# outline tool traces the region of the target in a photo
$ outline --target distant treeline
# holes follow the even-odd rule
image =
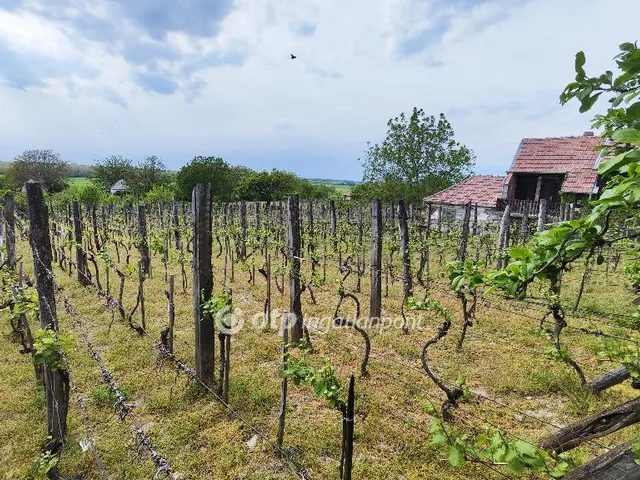
[[[70,172],[69,176],[72,178],[89,178],[93,176],[93,168],[92,166],[69,163]],[[12,162],[8,161],[0,161],[0,174],[5,174],[9,168]]]

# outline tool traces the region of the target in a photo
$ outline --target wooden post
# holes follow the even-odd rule
[[[169,324],[168,343],[169,352],[173,354],[174,352],[174,334],[175,312],[174,291],[175,279],[175,275],[171,274],[169,277],[168,304],[168,320]]]
[[[294,317],[291,339],[293,344],[296,345],[303,339],[303,319],[301,301],[301,287],[300,283],[301,261],[300,233],[299,210],[299,199],[297,195],[292,195],[288,197],[288,208],[287,212],[288,216],[288,255],[290,263],[290,310]]]
[[[244,261],[247,255],[247,232],[248,228],[247,223],[247,210],[246,201],[242,201],[240,204],[240,245],[239,247],[240,259]]]
[[[521,222],[520,229],[520,239],[523,245],[525,244],[529,236],[529,216],[530,202],[529,200],[525,200],[523,205],[523,209]]]
[[[364,226],[363,209],[361,204],[358,209],[358,218],[357,222],[358,231],[357,246],[358,250],[357,257],[357,282],[356,289],[357,293],[361,293],[361,287],[362,275],[364,272],[365,267],[364,252]]]
[[[266,258],[266,295],[265,306],[266,324],[268,329],[272,328],[271,327],[271,279],[271,254],[267,251]]]
[[[177,201],[174,200],[172,209],[173,217],[174,238],[175,246],[177,250],[181,250],[181,238],[179,225],[178,206]]]
[[[280,453],[282,450],[284,436],[287,400],[288,378],[284,373],[281,380],[281,391],[280,408],[278,420],[277,446]],[[282,315],[282,337],[283,341],[282,372],[286,371],[287,367],[288,348],[289,338],[289,331],[288,314],[285,310]]]
[[[380,320],[381,314],[381,307],[382,287],[381,278],[382,256],[382,224],[383,216],[381,200],[372,200],[371,207],[371,259],[370,263],[371,279],[370,304],[369,317],[371,324],[376,324]]]
[[[637,457],[634,451],[634,442],[632,441],[615,448],[600,456],[582,465],[567,473],[563,478],[566,480],[637,480],[640,476],[640,466],[636,463]]]
[[[144,205],[138,205],[138,232],[139,252],[141,257],[142,267],[144,274],[149,275],[151,274],[150,262],[151,263],[150,253],[147,240],[147,232],[146,211]]]
[[[43,200],[42,189],[40,183],[28,181],[26,185],[26,193],[30,226],[30,241],[33,253],[36,284],[39,300],[39,309],[40,325],[42,329],[50,329],[57,333],[58,327],[56,312],[54,281],[51,269],[52,258],[50,237],[48,212]],[[58,453],[62,446],[67,427],[66,422],[69,403],[69,383],[67,374],[64,369],[54,369],[50,363],[46,363],[44,370],[45,389],[47,412],[47,433],[52,439],[48,444],[48,450]],[[53,360],[61,361],[60,355],[55,352]]]
[[[340,469],[340,480],[352,480],[353,451],[354,435],[354,424],[355,420],[354,409],[355,396],[354,387],[354,376],[352,373],[350,380],[347,403],[343,411],[343,430],[342,455]]]
[[[76,258],[77,278],[79,283],[85,286],[89,284],[87,268],[87,256],[85,251],[83,248],[83,242],[81,212],[79,202],[75,201],[72,203],[73,213],[74,237],[76,248]]]
[[[540,232],[544,231],[547,221],[547,199],[541,199],[539,205],[538,222],[537,227],[537,231]]]
[[[507,204],[504,211],[500,226],[500,229],[498,239],[498,244],[496,254],[497,259],[497,263],[496,268],[501,269],[507,262],[502,258],[502,254],[504,250],[508,243],[511,207]]]
[[[333,242],[333,247],[335,251],[337,248],[337,244],[336,231],[337,227],[336,212],[335,200],[330,200],[329,206],[330,214],[330,235]]]
[[[469,227],[471,212],[471,202],[468,202],[465,206],[464,217],[462,225],[462,229],[460,242],[459,249],[457,257],[458,261],[463,262],[466,260],[466,256],[468,243],[469,232],[470,228]]]
[[[146,316],[144,300],[144,277],[142,261],[138,261],[138,274],[139,288],[138,292],[140,312],[141,324],[142,328],[146,330]]]
[[[197,184],[192,191],[193,229],[193,301],[195,332],[195,351],[196,373],[199,379],[208,386],[213,386],[215,373],[214,326],[213,319],[203,311],[202,304],[211,298],[213,287],[211,222],[211,184]]]
[[[93,234],[96,252],[101,250],[101,246],[99,238],[97,218],[96,205],[91,205],[91,218]]]
[[[400,199],[398,202],[398,219],[400,243],[400,255],[402,263],[403,275],[404,298],[402,302],[406,302],[407,298],[413,294],[412,289],[412,281],[409,245],[409,234],[407,213],[404,200]],[[403,332],[405,329],[403,325],[403,327]]]
[[[14,270],[16,262],[15,237],[15,205],[13,196],[10,194],[6,194],[5,197],[3,213],[4,214],[5,224],[7,260],[7,264],[8,268]]]

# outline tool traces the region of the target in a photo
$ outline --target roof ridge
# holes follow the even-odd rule
[[[602,140],[604,138],[597,135],[590,136],[578,135],[573,136],[561,136],[539,137],[523,137],[522,140],[546,140],[567,139],[598,139]]]

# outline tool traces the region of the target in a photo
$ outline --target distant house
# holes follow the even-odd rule
[[[529,204],[531,213],[537,213],[537,206],[540,200],[545,199],[551,207],[559,205],[561,194],[572,194],[576,200],[585,199],[599,191],[597,168],[601,160],[600,152],[592,150],[604,141],[589,131],[578,137],[528,138],[522,140],[515,155],[511,166],[507,172],[499,206],[510,204],[515,211],[521,210],[525,202]]]
[[[341,196],[343,200],[349,201],[352,200],[352,193],[350,190],[348,191],[343,192]]]
[[[111,186],[110,190],[110,194],[112,195],[116,195],[124,193],[129,190],[125,183],[123,179],[120,179]]]
[[[443,207],[432,210],[432,219],[438,220],[439,211],[442,211],[443,220],[459,221],[463,220],[465,205],[469,203],[478,206],[478,222],[495,221],[501,217],[497,209],[497,202],[502,194],[505,176],[481,175],[475,175],[462,182],[425,198],[425,202],[430,203],[438,207]]]

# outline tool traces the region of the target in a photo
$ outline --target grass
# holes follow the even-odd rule
[[[336,191],[340,194],[342,194],[349,191],[353,189],[353,185],[341,184],[325,184],[336,189]]]
[[[76,325],[57,300],[60,329],[76,335],[75,347],[68,353],[73,377],[88,413],[86,426],[72,392],[67,445],[61,461],[62,475],[84,474],[86,479],[102,479],[90,451],[83,452],[79,445],[90,431],[109,479],[151,479],[155,472],[149,457],[139,452],[128,421],[121,422],[113,410],[114,399],[102,382],[94,361],[89,357],[79,337],[85,331],[124,394],[159,452],[184,479],[294,479],[262,439],[253,448],[248,445],[255,433],[158,356],[155,344],[168,320],[161,255],[153,257],[153,277],[145,281],[146,326],[153,340],[138,335],[112,315],[101,299],[55,266],[56,278],[79,313],[83,327]],[[541,355],[541,349],[549,343],[536,329],[541,307],[491,297],[486,305],[481,303],[461,354],[455,348],[461,325],[459,301],[438,283],[430,294],[457,315],[450,334],[429,351],[429,363],[450,386],[458,375],[465,375],[472,392],[471,400],[459,406],[452,429],[467,433],[482,430],[487,423],[498,425],[512,436],[533,441],[554,429],[550,424],[563,425],[636,396],[635,391],[625,382],[594,398],[583,393],[572,370]],[[441,321],[426,312],[418,312],[420,324],[404,336],[398,328],[370,332],[372,347],[368,378],[357,378],[354,479],[422,479],[503,478],[490,470],[471,463],[457,470],[441,459],[447,455],[429,444],[429,429],[434,404],[438,409],[444,396],[421,370],[419,357],[422,344],[434,335]],[[34,464],[46,435],[43,391],[35,383],[31,362],[10,339],[8,322],[2,324],[0,343],[0,461],[5,479],[33,479]],[[273,287],[274,329],[254,330],[249,322],[231,340],[230,405],[274,440],[279,406],[281,341],[277,326],[280,311],[289,307],[288,288],[282,295]],[[298,461],[309,469],[314,479],[337,479],[340,455],[341,415],[313,396],[309,388],[289,385],[285,446],[292,446]],[[359,334],[345,329],[310,330],[315,350],[309,357],[317,366],[330,357],[344,386],[352,372],[358,375],[363,347]],[[606,276],[600,266],[586,290],[583,306],[597,312],[631,312],[631,295],[622,287],[621,269]],[[181,291],[176,253],[171,251],[169,273],[176,273],[176,355],[189,365],[194,365],[192,288]],[[261,276],[253,287],[248,282],[248,273],[236,268],[232,286],[236,311],[250,316],[263,309],[265,286]],[[566,329],[562,338],[590,380],[613,366],[595,361],[595,338]],[[308,318],[331,315],[338,299],[334,283],[339,274],[336,261],[328,264],[328,283],[314,291],[318,303],[313,304],[308,294],[303,294],[303,311]],[[399,316],[402,286],[399,280],[392,283],[382,305],[388,318]],[[564,303],[572,303],[581,273],[577,270],[563,278]],[[616,445],[640,433],[635,426],[599,440],[599,444]],[[593,322],[610,332],[612,321],[569,318],[570,325],[593,328]],[[136,274],[126,280],[125,304],[128,310],[135,304]],[[591,444],[575,450],[574,457],[583,461],[604,452]],[[19,245],[26,275],[32,276],[32,264],[26,240]],[[215,289],[221,289],[223,265],[221,257],[214,260]],[[365,312],[369,296],[359,292],[358,296]],[[347,292],[355,289],[354,274],[346,282]],[[370,288],[365,275],[361,292]],[[342,313],[349,314],[352,307],[346,305]],[[431,266],[439,268],[435,257]]]
[[[81,187],[83,187],[90,183],[91,183],[91,178],[87,177],[72,177],[69,184],[72,186],[75,185]]]

